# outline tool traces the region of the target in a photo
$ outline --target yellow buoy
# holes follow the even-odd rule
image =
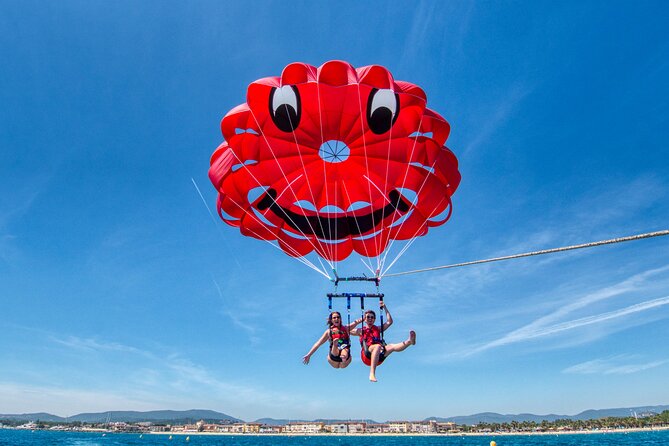
[[[490,444],[490,446],[497,446],[496,442],[495,441],[491,441]]]

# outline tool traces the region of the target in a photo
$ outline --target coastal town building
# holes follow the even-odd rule
[[[366,430],[366,423],[362,422],[348,422],[346,423],[347,425],[348,433],[355,434],[360,434],[365,432]]]
[[[388,433],[390,432],[388,424],[378,423],[367,423],[365,428],[364,433]]]
[[[293,422],[286,425],[285,424],[284,433],[307,434],[312,434],[324,432],[325,422]]]
[[[388,428],[386,430],[390,433],[405,433],[410,432],[411,423],[407,421],[391,421],[387,423]]]
[[[330,433],[339,434],[344,434],[348,433],[348,427],[347,423],[335,423],[331,424],[326,424],[325,427],[325,431]]]

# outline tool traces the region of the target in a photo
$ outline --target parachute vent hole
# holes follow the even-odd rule
[[[347,160],[350,154],[350,150],[348,146],[343,142],[338,140],[330,140],[323,143],[319,149],[319,156],[325,161],[331,163],[338,163]]]

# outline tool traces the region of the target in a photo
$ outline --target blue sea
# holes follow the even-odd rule
[[[618,446],[663,445],[669,446],[669,431],[594,434],[517,436],[471,436],[463,437],[439,436],[435,437],[415,436],[373,436],[369,437],[357,436],[344,437],[336,436],[296,436],[292,437],[280,436],[253,436],[249,435],[231,436],[217,436],[195,435],[190,436],[187,442],[187,435],[174,435],[171,440],[168,435],[133,434],[91,433],[14,430],[0,429],[0,446],[50,446],[54,445],[83,446],[206,446],[490,446],[490,442],[494,440],[498,446],[539,446],[614,445]]]

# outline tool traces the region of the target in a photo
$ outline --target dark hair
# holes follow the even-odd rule
[[[333,326],[332,317],[335,314],[339,315],[340,319],[340,324],[341,322],[341,313],[337,311],[334,311],[330,313],[325,324],[331,327]]]
[[[366,314],[372,314],[376,319],[376,313],[372,310],[367,310],[366,312],[365,310],[364,316],[368,315]]]

